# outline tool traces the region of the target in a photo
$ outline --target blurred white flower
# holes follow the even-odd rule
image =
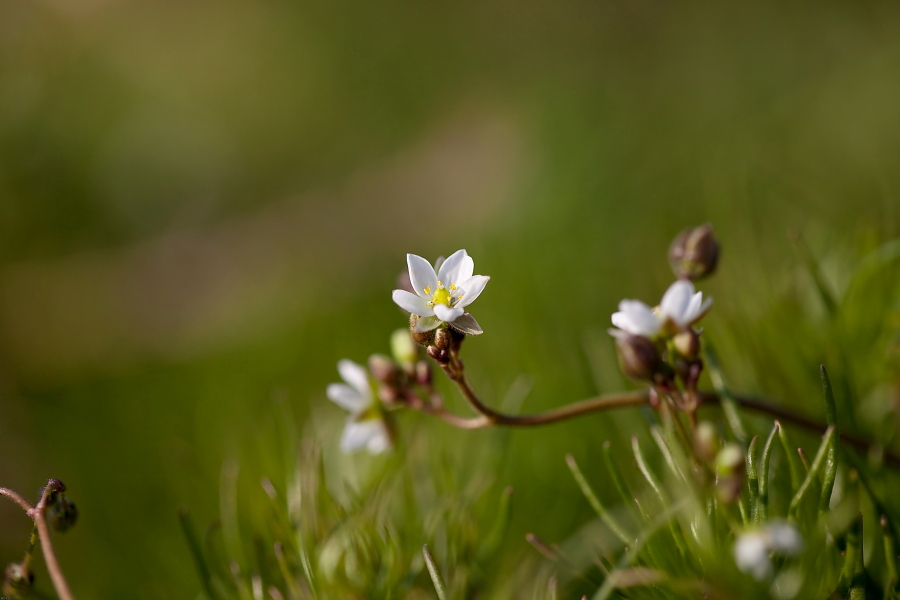
[[[771,577],[773,568],[770,555],[776,553],[785,556],[795,556],[801,552],[803,545],[803,541],[798,531],[790,524],[783,522],[771,522],[762,528],[748,531],[738,536],[734,548],[734,556],[736,565],[742,572],[752,575],[755,579],[762,581]]]
[[[702,292],[696,292],[692,282],[684,279],[675,282],[668,288],[661,301],[659,307],[660,317],[673,323],[679,331],[687,329],[705,315],[712,304],[712,299],[708,298],[704,301]]]
[[[619,303],[619,311],[611,315],[612,323],[621,330],[630,334],[651,338],[655,337],[661,329],[663,322],[657,314],[647,305],[641,301],[625,299]]]
[[[372,454],[378,454],[390,449],[392,445],[389,430],[374,396],[366,369],[353,361],[344,359],[338,362],[338,370],[345,383],[333,383],[328,385],[326,392],[329,399],[350,413],[341,437],[340,446],[344,452],[353,452],[365,448]]]
[[[392,296],[394,302],[402,308],[420,317],[416,322],[415,329],[420,332],[432,330],[444,323],[448,323],[463,333],[474,335],[482,333],[480,326],[464,309],[480,295],[490,278],[482,275],[473,275],[474,262],[462,248],[451,255],[436,269],[425,258],[412,254],[407,254],[410,282],[416,294],[403,290],[394,290]]]
[[[667,332],[672,333],[688,329],[707,313],[712,303],[712,299],[708,298],[704,301],[702,292],[695,292],[693,283],[686,280],[678,280],[667,289],[658,307],[652,308],[641,301],[626,299],[619,302],[619,311],[614,313],[611,318],[613,325],[625,332],[653,339],[665,328]]]

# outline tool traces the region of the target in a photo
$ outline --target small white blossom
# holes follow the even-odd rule
[[[788,523],[782,522],[773,522],[760,529],[748,531],[738,536],[734,548],[734,556],[737,567],[743,572],[749,574],[759,581],[765,580],[771,577],[773,568],[770,555],[776,553],[785,556],[795,556],[801,552],[803,545],[803,541],[798,531]]]
[[[692,282],[685,280],[678,280],[670,286],[664,295],[658,307],[652,308],[641,301],[626,299],[619,302],[619,311],[613,314],[611,318],[613,324],[621,330],[633,335],[654,338],[663,330],[683,331],[689,328],[707,313],[712,303],[712,299],[708,298],[704,301],[702,292],[696,292]]]
[[[464,333],[475,335],[482,333],[480,326],[464,309],[480,295],[490,278],[482,275],[473,275],[474,263],[464,250],[459,250],[447,258],[437,269],[422,257],[412,254],[407,255],[410,282],[416,294],[403,290],[394,290],[392,296],[394,302],[405,310],[419,316],[415,326],[416,331],[424,332],[437,328],[443,323],[448,323]]]
[[[334,383],[327,386],[326,393],[329,399],[350,413],[341,437],[340,446],[344,452],[353,452],[365,448],[372,454],[379,454],[391,448],[391,438],[379,406],[375,399],[366,369],[353,361],[344,359],[338,362],[338,370],[345,383]]]
[[[659,310],[662,319],[672,321],[679,331],[688,328],[704,316],[712,304],[712,299],[708,298],[704,301],[702,292],[696,292],[692,282],[684,279],[677,281],[670,286],[664,295],[660,303]]]

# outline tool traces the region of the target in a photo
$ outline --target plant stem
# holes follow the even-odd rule
[[[498,412],[483,403],[466,378],[461,366],[457,369],[445,368],[448,377],[455,383],[474,410],[479,413],[479,417],[467,418],[451,413],[439,403],[421,407],[420,411],[436,416],[451,425],[461,429],[480,429],[495,425],[525,427],[548,425],[589,414],[613,409],[642,406],[649,404],[649,391],[645,390],[610,394],[587,399],[540,413],[521,415],[510,415]],[[740,407],[765,414],[821,435],[828,429],[826,424],[766,400],[746,396],[732,395],[731,399]],[[875,444],[858,436],[841,431],[839,440],[860,451],[869,451]],[[706,404],[721,405],[723,400],[716,392],[698,392],[697,396]],[[884,464],[900,468],[900,455],[890,451],[884,450]]]
[[[59,489],[60,482],[51,478],[45,487],[37,505],[33,507],[17,493],[9,489],[0,487],[0,495],[5,496],[20,505],[26,513],[33,521],[38,533],[43,551],[49,575],[60,600],[76,600],[69,588],[55,555],[52,544],[48,527],[45,516],[47,500],[51,494]]]

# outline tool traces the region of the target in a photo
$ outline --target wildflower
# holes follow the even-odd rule
[[[626,299],[619,302],[619,311],[612,315],[612,324],[629,334],[652,338],[657,337],[661,332],[674,333],[687,330],[707,313],[712,303],[712,299],[708,298],[704,301],[702,292],[696,292],[692,282],[685,280],[678,280],[671,285],[665,293],[658,307],[652,308],[641,301]]]
[[[343,452],[352,452],[365,448],[372,454],[378,454],[391,448],[390,434],[379,405],[375,399],[366,369],[350,360],[344,359],[338,362],[338,370],[345,383],[333,383],[328,386],[326,392],[328,399],[350,412],[341,437],[340,445]]]
[[[394,302],[404,309],[417,316],[413,329],[417,332],[429,331],[447,323],[463,333],[474,335],[482,333],[480,326],[464,309],[481,294],[489,279],[487,276],[473,275],[474,263],[464,250],[459,250],[450,256],[436,269],[422,257],[412,254],[407,254],[407,260],[410,280],[415,293],[411,293],[405,290],[394,290],[392,296]]]
[[[803,544],[802,538],[797,530],[789,524],[784,522],[773,522],[760,529],[748,531],[738,536],[734,548],[734,556],[736,564],[741,571],[749,574],[759,581],[767,579],[772,575],[773,566],[769,555],[775,553],[785,556],[796,556],[802,550]]]
[[[678,280],[670,286],[662,298],[659,308],[661,318],[670,323],[674,324],[679,332],[689,328],[706,314],[712,303],[712,299],[708,298],[704,301],[702,292],[696,292],[692,282],[685,280]]]

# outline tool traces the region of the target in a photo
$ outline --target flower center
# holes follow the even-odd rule
[[[450,291],[445,288],[441,287],[434,291],[432,298],[432,304],[443,304],[448,306],[450,305],[451,295]]]

